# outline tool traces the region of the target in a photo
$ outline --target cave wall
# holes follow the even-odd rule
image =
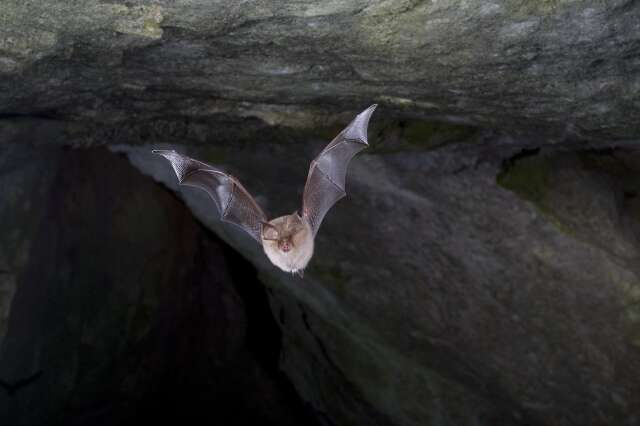
[[[632,147],[591,151],[580,147],[522,148],[535,141],[519,140],[480,131],[448,145],[428,148],[431,133],[424,134],[426,149],[360,154],[349,169],[348,198],[331,212],[317,238],[317,251],[302,280],[281,273],[266,262],[251,240],[220,223],[210,212],[210,201],[196,190],[178,187],[170,167],[149,155],[147,148],[123,147],[133,164],[180,193],[195,215],[255,262],[266,284],[274,290],[271,307],[285,334],[282,365],[304,397],[340,424],[398,424],[635,424],[639,391],[634,372],[639,370],[637,338],[638,246],[636,198],[639,160]],[[305,173],[301,161],[278,163],[279,172],[244,173],[243,180],[267,208],[281,205],[283,176]],[[225,161],[236,175],[250,169],[256,158],[270,158],[283,151],[279,142],[263,141],[250,150],[226,150]],[[373,145],[389,146],[407,138],[390,131],[374,130],[369,136]],[[206,148],[177,146],[178,150],[215,163],[216,159]],[[312,148],[289,146],[284,156],[311,157]],[[317,153],[326,141],[310,140]]]
[[[638,368],[637,321],[638,281],[637,277],[638,223],[636,196],[640,160],[628,142],[607,149],[565,144],[540,148],[533,138],[516,138],[478,128],[381,117],[370,129],[371,148],[354,159],[348,177],[348,197],[329,214],[318,237],[316,254],[302,280],[275,270],[251,239],[220,222],[207,195],[190,188],[180,188],[166,162],[150,153],[151,148],[173,147],[193,156],[225,167],[240,178],[270,214],[281,214],[296,209],[309,160],[326,142],[334,126],[318,130],[316,136],[305,130],[272,127],[248,140],[242,138],[247,129],[226,130],[234,144],[178,143],[190,121],[170,132],[161,121],[118,130],[128,144],[111,144],[110,149],[72,148],[39,142],[33,147],[12,143],[6,145],[3,186],[10,207],[2,212],[13,224],[3,256],[9,274],[3,274],[5,294],[14,294],[8,325],[21,316],[35,331],[8,333],[3,342],[3,360],[19,359],[20,369],[10,367],[6,377],[10,382],[44,372],[20,352],[33,345],[32,333],[50,340],[46,303],[28,299],[38,310],[18,309],[21,287],[26,293],[43,271],[52,274],[51,286],[75,282],[73,276],[54,278],[63,271],[88,268],[87,281],[114,272],[99,265],[110,255],[124,272],[131,269],[149,286],[163,286],[176,268],[207,269],[216,252],[196,248],[209,232],[195,223],[193,216],[251,262],[268,291],[271,312],[282,332],[282,349],[275,358],[317,421],[326,424],[542,425],[551,424],[635,424],[639,390],[634,377]],[[140,266],[122,246],[145,257],[174,247],[169,271],[152,272],[156,261]],[[128,316],[114,307],[104,313],[105,339],[131,326]],[[164,299],[172,320],[189,322],[194,306]],[[175,192],[188,208],[126,166],[125,160]],[[60,295],[59,305],[96,297],[77,289]],[[158,203],[168,203],[186,225],[171,226],[177,219],[159,217]],[[145,144],[139,135],[162,129],[169,143]],[[183,279],[207,285],[220,277],[191,271]],[[256,382],[235,376],[229,379],[235,386],[261,392]],[[205,141],[216,137],[218,122],[200,126]],[[216,360],[221,349],[240,338],[232,332],[209,355]],[[30,129],[57,128],[60,120],[47,120],[40,126],[25,127],[23,137]],[[174,380],[152,374],[140,383],[140,394],[155,380]],[[71,254],[50,257],[51,245],[67,247]],[[112,242],[113,250],[98,247],[94,233]],[[176,354],[168,350],[155,359],[163,367]],[[228,327],[245,322],[241,314],[222,320]],[[182,355],[192,363],[193,345],[185,342]],[[123,344],[110,339],[100,348],[114,351]],[[88,388],[119,387],[109,383],[88,382]],[[187,240],[187,248],[178,251],[172,239]],[[217,331],[220,319],[214,316],[207,324]],[[162,332],[155,344],[173,338]],[[32,249],[34,241],[44,241],[45,248]],[[152,402],[157,395],[133,395]],[[105,143],[104,134],[96,134],[96,144]],[[35,198],[29,188],[35,186],[42,196]],[[157,310],[147,321],[160,321]],[[232,277],[242,267],[228,268]],[[154,339],[144,341],[144,353]]]
[[[4,0],[0,24],[0,113],[67,116],[111,123],[172,115],[198,117],[224,114],[236,117],[257,117],[269,123],[311,127],[320,120],[377,101],[407,116],[432,117],[515,131],[535,126],[552,141],[569,137],[592,138],[633,138],[639,131],[640,9],[636,1],[513,0],[478,2],[459,0],[422,1],[416,0],[293,2],[276,0],[253,2],[207,2],[199,0],[157,0],[60,2],[52,0],[25,3],[19,0]]]

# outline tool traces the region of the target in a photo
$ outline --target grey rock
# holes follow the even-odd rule
[[[209,115],[215,112],[250,115],[274,123],[313,126],[315,111],[331,116],[376,102],[406,117],[430,117],[510,130],[545,129],[555,139],[580,136],[600,140],[612,138],[637,138],[639,132],[640,8],[636,1],[510,1],[473,3],[457,0],[430,2],[392,0],[373,3],[357,0],[316,3],[271,1],[223,3],[192,1],[89,1],[78,3],[9,1],[4,1],[0,27],[0,113],[42,113],[75,118],[89,118],[110,123],[161,115]]]
[[[350,169],[347,201],[337,204],[318,235],[317,250],[303,281],[276,272],[249,238],[222,225],[206,196],[190,188],[178,189],[170,167],[149,155],[147,148],[125,148],[133,164],[179,192],[193,212],[257,265],[266,283],[273,288],[272,309],[290,319],[282,325],[285,336],[283,367],[304,397],[339,424],[607,424],[633,424],[639,390],[632,371],[638,371],[636,301],[640,284],[637,277],[638,223],[634,218],[639,159],[624,150],[571,152],[557,151],[501,162],[500,155],[513,152],[511,142],[497,138],[481,146],[471,143],[450,145],[428,152],[359,155]],[[269,155],[269,142],[257,144],[252,154],[230,150],[224,161],[268,207],[281,205],[283,172],[253,171],[251,165]],[[522,177],[529,186],[542,185],[542,197],[531,196],[530,191],[512,183]],[[207,150],[179,148],[206,160]],[[299,180],[298,162],[283,164]]]

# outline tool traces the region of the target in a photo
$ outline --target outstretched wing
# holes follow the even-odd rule
[[[199,188],[207,192],[218,208],[222,220],[238,226],[247,232],[257,241],[261,244],[261,235],[262,223],[267,220],[266,216],[253,198],[236,178],[217,169],[207,164],[182,155],[172,150],[153,150],[153,153],[159,154],[169,160],[178,178],[180,184]]]
[[[360,114],[312,161],[303,195],[303,217],[308,220],[315,236],[326,213],[337,201],[346,195],[345,188],[345,181],[348,164],[354,155],[368,146],[367,133],[368,122],[377,105],[374,104]]]

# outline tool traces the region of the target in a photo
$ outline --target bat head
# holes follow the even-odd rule
[[[299,214],[296,211],[295,213],[277,218],[269,222],[262,222],[262,238],[283,253],[287,253],[296,248],[299,243],[303,233],[307,231],[305,225]]]

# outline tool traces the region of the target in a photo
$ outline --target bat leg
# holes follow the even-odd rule
[[[302,269],[300,269],[295,272],[298,276],[298,277],[303,278],[304,276],[304,270]]]

